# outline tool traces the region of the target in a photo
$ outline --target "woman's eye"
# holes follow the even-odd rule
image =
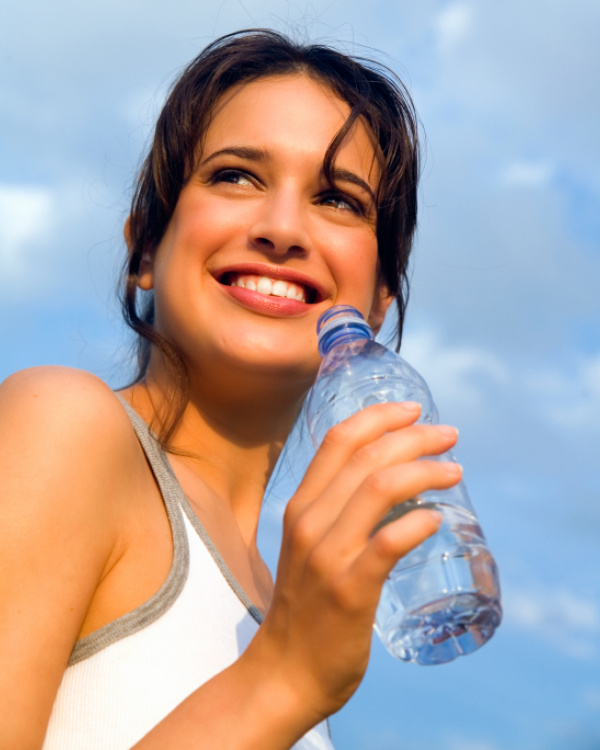
[[[224,169],[217,172],[212,176],[211,181],[214,183],[227,183],[241,185],[251,185],[252,181],[249,175],[243,171],[232,169]]]
[[[335,193],[333,194],[327,194],[321,197],[322,204],[330,206],[338,210],[347,211],[360,215],[364,213],[364,209],[360,203],[360,202],[347,196],[342,194]]]

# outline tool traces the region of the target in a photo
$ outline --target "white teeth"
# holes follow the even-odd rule
[[[256,292],[266,295],[272,295],[273,283],[269,278],[263,276],[259,280],[256,287]]]
[[[288,286],[286,282],[278,280],[273,283],[272,288],[271,295],[279,297],[286,297],[288,290]]]
[[[268,296],[273,296],[296,300],[302,302],[306,302],[306,293],[304,288],[297,284],[279,279],[273,279],[266,276],[259,277],[248,275],[239,275],[230,282],[230,286],[238,286]]]

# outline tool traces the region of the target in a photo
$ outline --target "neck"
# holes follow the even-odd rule
[[[247,544],[255,544],[259,516],[265,489],[286,440],[299,413],[308,384],[294,386],[280,377],[273,383],[265,383],[265,378],[244,377],[243,386],[224,388],[227,383],[202,380],[202,387],[192,379],[189,396],[184,411],[169,440],[168,451],[178,455],[174,460],[191,478],[191,471],[214,498],[229,507]],[[160,423],[161,407],[169,390],[161,369],[150,367],[146,380],[130,388],[129,400],[148,423]]]

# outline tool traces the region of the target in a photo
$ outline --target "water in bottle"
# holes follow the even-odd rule
[[[441,512],[442,522],[439,531],[402,558],[393,569],[384,586],[376,616],[375,629],[388,651],[401,660],[427,665],[444,663],[474,651],[490,639],[501,620],[500,590],[496,566],[464,486],[462,482],[448,490],[432,490],[396,506],[381,523],[386,523],[418,507],[432,507]],[[423,406],[419,421],[437,424],[437,412],[427,385],[423,379],[404,359],[375,341],[372,330],[357,310],[349,306],[334,306],[322,315],[318,323],[319,349],[323,361],[308,401],[308,426],[315,448],[319,446],[329,428],[371,404],[394,401],[417,401]],[[455,459],[447,453],[433,459],[445,461]]]

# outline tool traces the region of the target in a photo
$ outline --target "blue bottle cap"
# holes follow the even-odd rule
[[[320,316],[317,325],[317,331],[319,338],[319,352],[322,357],[338,343],[356,338],[373,339],[374,335],[371,328],[357,309],[348,305],[338,305],[332,307]]]

